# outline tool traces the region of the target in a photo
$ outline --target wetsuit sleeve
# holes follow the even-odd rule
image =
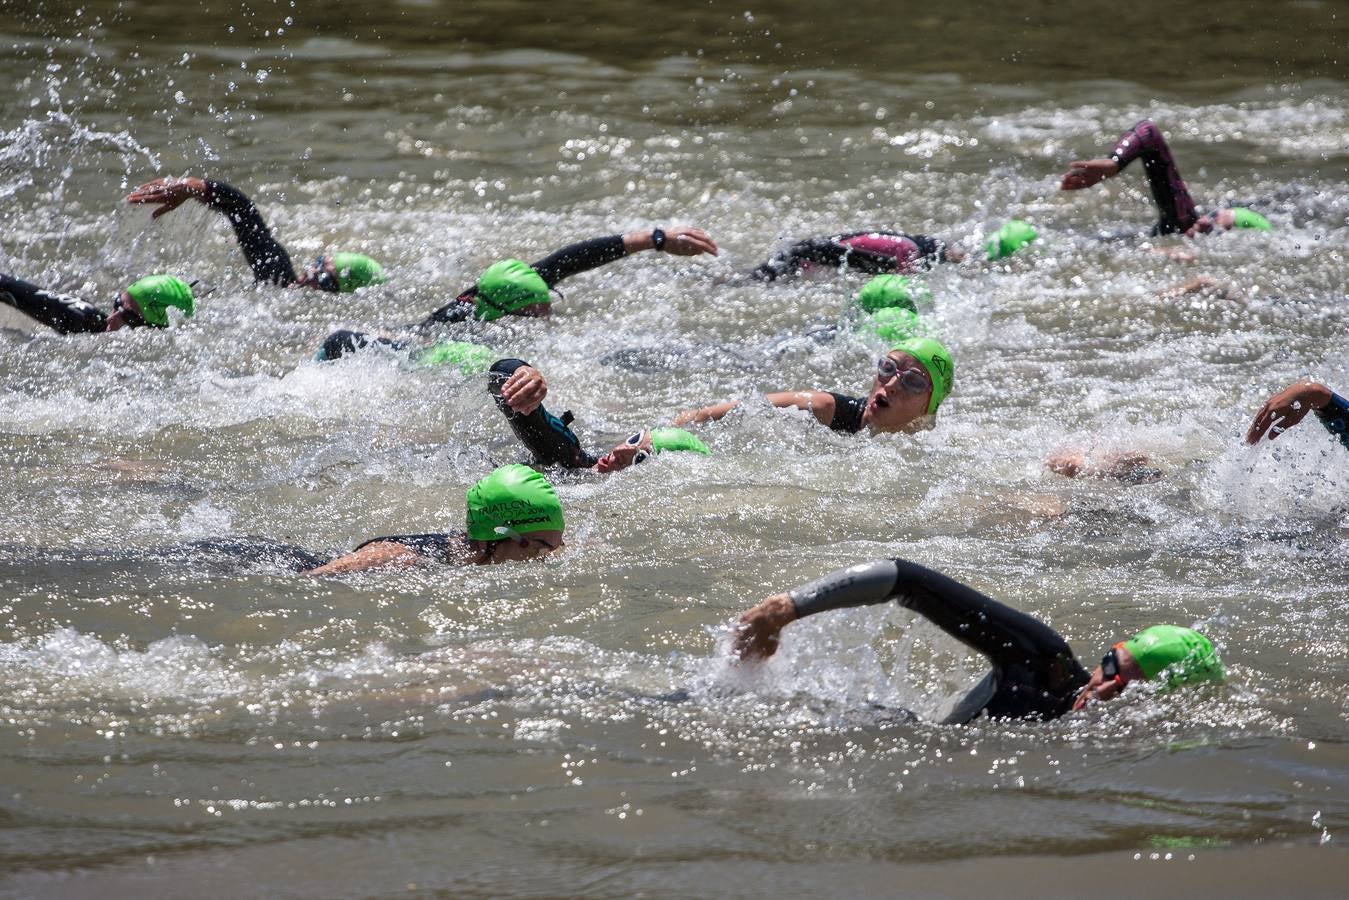
[[[1120,137],[1110,155],[1122,172],[1134,159],[1142,159],[1151,192],[1160,214],[1160,219],[1153,233],[1161,235],[1185,231],[1193,225],[1198,217],[1195,206],[1160,130],[1149,120],[1144,119]]]
[[[233,229],[241,250],[249,264],[257,281],[268,281],[281,286],[290,285],[297,280],[291,259],[283,246],[276,240],[252,200],[228,183],[207,180],[209,191],[208,205],[226,216]]]
[[[316,361],[331,361],[352,354],[372,344],[393,351],[400,351],[408,349],[405,343],[382,337],[372,337],[365,333],[345,329],[334,332],[327,337],[315,357]]]
[[[923,616],[955,639],[987,657],[995,667],[1026,666],[1045,675],[1059,668],[1081,669],[1069,646],[1053,629],[1033,617],[1013,609],[952,578],[904,559],[869,563],[845,569],[790,593],[798,618],[831,609],[874,604],[897,598],[901,605]]]
[[[616,234],[571,244],[536,262],[532,266],[550,287],[568,277],[618,260],[627,255],[622,234]]]
[[[1316,411],[1318,418],[1326,429],[1339,438],[1346,448],[1349,448],[1349,401],[1337,394],[1332,392],[1331,402],[1324,408]]]
[[[834,413],[829,425],[832,430],[850,433],[858,433],[862,427],[862,419],[865,408],[865,401],[861,398],[833,392],[829,392],[835,401]]]
[[[420,329],[425,329],[438,324],[448,324],[464,322],[473,316],[476,306],[475,301],[477,290],[475,286],[466,290],[449,303],[436,310],[413,328]]]
[[[809,263],[834,268],[843,266],[869,274],[882,274],[896,271],[900,266],[895,256],[850,246],[841,242],[840,238],[846,238],[852,235],[808,238],[792,245],[752,271],[751,275],[757,279],[770,282],[796,273]]]
[[[520,359],[502,359],[493,364],[488,374],[489,393],[517,436],[534,457],[536,464],[547,466],[557,465],[569,468],[590,468],[598,460],[582,448],[579,439],[569,427],[572,418],[570,412],[565,412],[562,417],[553,416],[541,405],[529,415],[522,415],[509,407],[501,396],[501,388],[518,367],[529,365]]]
[[[106,315],[91,304],[77,297],[52,292],[12,276],[0,274],[0,301],[62,334],[103,332],[106,326]]]

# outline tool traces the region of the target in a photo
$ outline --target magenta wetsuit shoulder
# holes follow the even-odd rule
[[[1135,159],[1141,158],[1154,200],[1158,207],[1160,218],[1153,231],[1156,236],[1186,231],[1199,219],[1194,204],[1161,132],[1152,121],[1144,119],[1120,137],[1110,155],[1121,171]]]

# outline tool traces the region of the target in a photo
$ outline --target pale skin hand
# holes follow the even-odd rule
[[[1113,699],[1123,692],[1128,683],[1138,680],[1146,680],[1146,677],[1134,658],[1124,647],[1116,645],[1115,651],[1120,675],[1124,683],[1105,678],[1102,668],[1098,665],[1091,674],[1088,684],[1079,692],[1072,707],[1072,711],[1080,711],[1092,702],[1103,702]]]
[[[1331,402],[1332,392],[1325,385],[1310,381],[1302,381],[1289,386],[1267,400],[1255,417],[1246,435],[1246,443],[1255,444],[1268,433],[1270,440],[1275,439],[1284,431],[1297,425],[1312,410],[1325,408]]]
[[[780,630],[796,618],[795,607],[789,595],[784,593],[770,596],[756,606],[745,612],[739,619],[733,643],[733,653],[742,660],[753,660],[766,658],[774,654],[778,646]]]
[[[662,252],[675,256],[718,255],[720,249],[706,232],[697,228],[685,226],[679,226],[667,230]],[[655,249],[653,230],[645,230],[623,234],[625,253],[630,254],[641,251]]]
[[[1119,167],[1112,159],[1106,158],[1072,161],[1069,170],[1061,179],[1061,190],[1078,190],[1090,187],[1118,173]]]
[[[192,177],[184,178],[161,178],[142,185],[134,190],[125,200],[132,204],[159,204],[159,208],[153,211],[152,218],[156,219],[172,211],[189,199],[195,199],[206,203],[210,198],[209,186],[203,179]]]
[[[512,410],[522,415],[531,415],[545,399],[547,394],[547,384],[541,372],[532,366],[521,366],[512,373],[502,387],[501,396]]]

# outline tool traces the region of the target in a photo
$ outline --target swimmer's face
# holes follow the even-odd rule
[[[114,331],[124,327],[137,327],[145,324],[139,306],[127,291],[121,291],[114,303],[114,312],[106,320],[105,331]]]
[[[912,423],[926,416],[932,393],[932,381],[924,366],[914,356],[898,351],[893,351],[882,360],[863,414],[863,423],[875,432],[893,432],[903,430]]]
[[[494,564],[503,562],[524,561],[542,558],[560,550],[564,547],[563,532],[559,530],[542,530],[486,543],[490,546],[490,552],[480,555],[478,562]]]
[[[632,465],[645,461],[653,452],[650,431],[643,431],[635,433],[612,449],[595,464],[595,470],[602,474],[607,474],[625,469]]]
[[[1143,672],[1127,649],[1118,643],[1094,670],[1087,685],[1080,691],[1074,702],[1072,709],[1076,711],[1084,708],[1091,702],[1097,701],[1102,702],[1118,697],[1130,681],[1146,679]],[[1113,676],[1106,673],[1107,664],[1116,672]],[[1106,663],[1113,654],[1114,659],[1113,664]]]
[[[328,292],[339,292],[339,286],[336,267],[330,256],[320,256],[307,266],[299,275],[293,285],[294,287],[316,289]]]
[[[1230,209],[1223,209],[1212,215],[1205,215],[1200,217],[1191,228],[1185,233],[1190,236],[1197,234],[1206,234],[1216,230],[1229,230],[1235,227],[1235,212]]]

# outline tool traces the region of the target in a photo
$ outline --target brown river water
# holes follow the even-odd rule
[[[995,896],[1343,896],[1349,863],[1349,454],[1313,421],[1253,449],[1240,438],[1265,396],[1307,374],[1349,393],[1349,78],[1349,7],[1342,2],[953,4],[406,2],[0,2],[0,270],[104,302],[120,286],[148,271],[180,272],[209,286],[195,318],[170,329],[63,338],[9,314],[0,344],[0,896],[590,897]],[[957,359],[956,389],[930,432],[849,437],[755,403],[702,433],[712,457],[667,456],[610,477],[556,476],[569,524],[567,552],[535,566],[425,569],[316,581],[220,539],[278,542],[333,556],[374,535],[458,528],[467,486],[521,451],[476,377],[374,353],[318,364],[313,352],[334,328],[393,329],[443,304],[504,256],[534,260],[573,240],[657,225],[703,226],[722,246],[717,259],[641,255],[568,280],[551,319],[481,327],[475,339],[547,371],[551,405],[598,443],[718,399],[802,386],[861,393],[881,348],[845,328],[829,343],[807,333],[839,320],[862,275],[761,286],[737,278],[786,239],[871,227],[933,234],[972,245],[1013,215],[1035,221],[1041,245],[1000,265],[944,266],[931,274],[932,320]],[[772,663],[739,669],[728,662],[727,623],[759,598],[857,561],[901,555],[949,573],[1052,624],[1090,665],[1113,642],[1155,621],[1194,625],[1216,640],[1230,681],[1170,694],[1132,687],[1121,700],[1052,722],[939,727],[920,718],[983,674],[982,662],[896,605],[835,612],[792,626]],[[345,248],[380,258],[390,282],[351,296],[254,286],[226,224],[192,204],[159,220],[119,202],[131,187],[164,174],[207,174],[248,191],[297,261]],[[1276,228],[1199,239],[1098,238],[1156,218],[1138,166],[1090,192],[1056,190],[1067,161],[1097,155],[1143,116],[1163,127],[1197,202],[1255,205]],[[1068,447],[1146,452],[1163,477],[1138,486],[1060,478],[1043,461]],[[1158,297],[1160,289],[1201,274],[1230,284],[1227,296]],[[1192,249],[1190,262],[1149,252],[1149,246]]]

